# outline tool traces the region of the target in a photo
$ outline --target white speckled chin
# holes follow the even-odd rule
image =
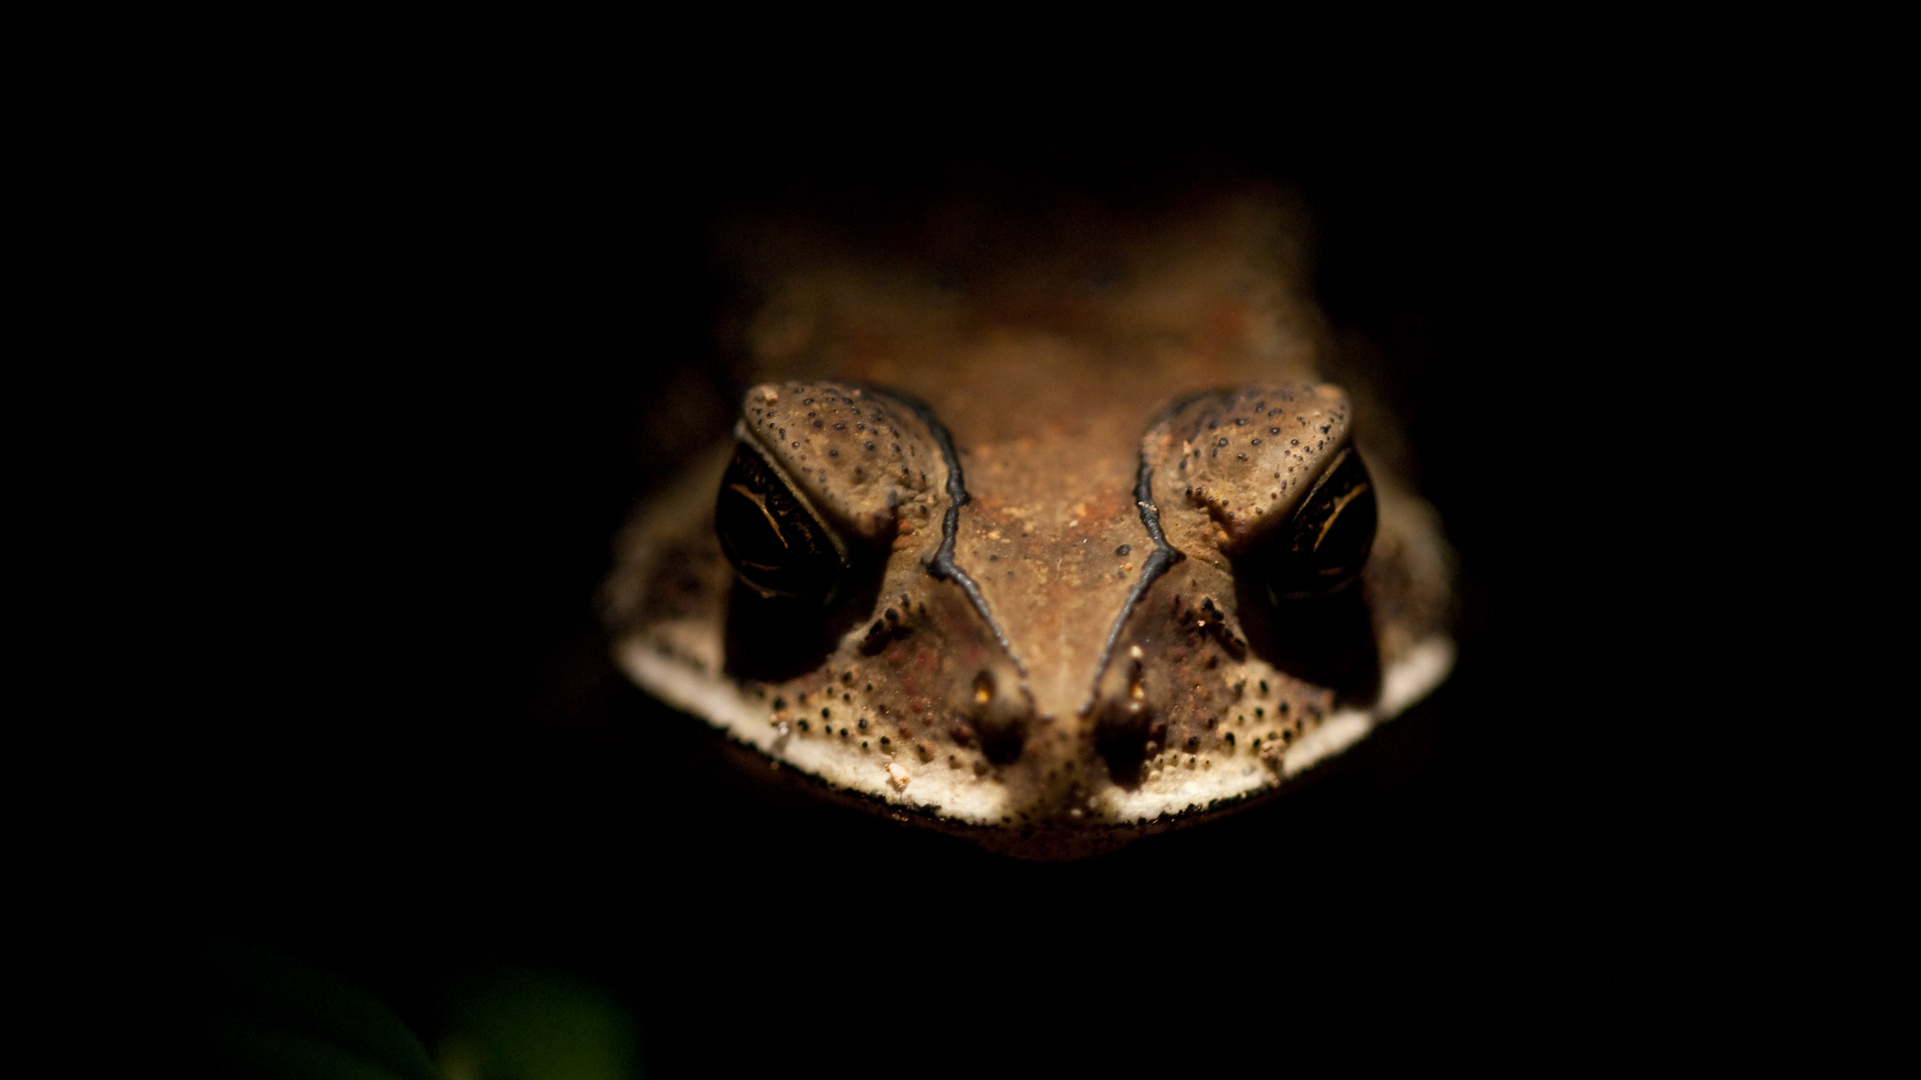
[[[692,715],[703,717],[736,739],[777,761],[814,776],[835,787],[872,796],[895,805],[922,809],[968,825],[995,825],[1008,810],[1006,789],[966,771],[908,760],[875,749],[859,750],[858,743],[824,738],[804,739],[783,733],[765,703],[750,699],[729,682],[710,678],[636,640],[627,642],[618,657],[631,678],[661,699]]]
[[[630,639],[618,656],[628,674],[658,697],[693,715],[704,717],[736,739],[775,760],[816,777],[833,786],[930,813],[959,824],[994,828],[1022,807],[1013,806],[1006,788],[988,776],[873,749],[863,750],[838,738],[799,738],[775,721],[764,702],[753,701],[726,681],[705,677],[682,660]],[[1436,688],[1450,673],[1456,653],[1451,639],[1438,635],[1418,642],[1384,672],[1380,697],[1370,709],[1339,709],[1285,750],[1277,775],[1253,753],[1210,759],[1204,768],[1167,771],[1131,789],[1109,782],[1083,802],[1095,815],[1087,824],[1096,825],[1102,820],[1124,823],[1202,809],[1216,802],[1233,802],[1275,787],[1348,749]],[[688,626],[683,636],[691,642],[699,638],[698,627]]]

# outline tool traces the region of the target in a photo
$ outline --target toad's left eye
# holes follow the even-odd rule
[[[801,500],[759,452],[743,442],[736,445],[734,456],[722,481],[715,508],[715,530],[722,549],[743,582],[764,595],[830,602],[847,568],[846,546],[807,504]]]
[[[718,540],[741,580],[761,595],[833,603],[850,580],[878,567],[905,515],[926,520],[946,471],[939,441],[916,405],[885,391],[823,381],[759,385],[745,394],[737,427],[735,453],[716,496],[715,525]]]

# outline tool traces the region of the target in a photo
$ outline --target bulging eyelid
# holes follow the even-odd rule
[[[883,543],[892,536],[902,513],[930,514],[950,466],[929,414],[893,394],[854,384],[824,381],[797,381],[752,387],[743,399],[737,435],[751,440],[790,478],[798,491],[851,540],[871,544]]]
[[[1142,437],[1142,462],[1154,464],[1153,498],[1164,514],[1180,509],[1204,513],[1214,527],[1210,533],[1222,551],[1231,554],[1250,548],[1286,520],[1331,462],[1349,443],[1353,410],[1345,392],[1329,384],[1293,383],[1246,386],[1198,393],[1172,403]]]
[[[950,434],[927,404],[899,391],[847,382],[812,380],[754,386],[744,397],[737,431],[741,438],[755,440],[807,499],[849,537],[876,548],[892,538],[904,514],[939,523],[941,541],[924,563],[929,576],[958,585],[1009,656],[1014,654],[1005,630],[994,619],[977,583],[953,559],[960,511],[969,500],[960,463]]]

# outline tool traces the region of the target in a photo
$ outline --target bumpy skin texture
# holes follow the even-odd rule
[[[945,480],[945,464],[924,422],[884,395],[870,395],[860,388],[824,382],[799,382],[780,387],[763,384],[746,394],[738,434],[759,446],[782,470],[814,507],[831,517],[831,523],[862,542],[873,543],[888,538],[902,509]],[[915,507],[924,519],[926,501]]]
[[[1451,667],[1449,561],[1432,512],[1377,461],[1367,490],[1380,515],[1371,558],[1355,584],[1324,598],[1278,603],[1260,587],[1275,532],[1343,449],[1369,450],[1365,419],[1344,392],[1315,378],[1324,328],[1303,294],[1287,216],[1269,202],[1241,199],[1206,207],[1175,222],[1126,221],[1060,229],[1033,250],[932,229],[902,251],[802,258],[776,244],[759,252],[767,298],[746,343],[766,381],[745,393],[736,437],[767,458],[846,549],[847,574],[828,602],[765,596],[738,583],[714,535],[713,501],[730,449],[642,509],[624,536],[606,598],[619,661],[642,686],[818,782],[825,793],[1029,858],[1075,858],[1234,809],[1271,792],[1425,694]]]
[[[1219,547],[1230,552],[1245,550],[1286,518],[1335,454],[1349,443],[1351,405],[1338,386],[1307,384],[1244,387],[1197,397],[1177,409],[1149,433],[1142,455],[1154,463],[1154,496],[1158,506],[1186,504],[1204,510],[1220,531]]]

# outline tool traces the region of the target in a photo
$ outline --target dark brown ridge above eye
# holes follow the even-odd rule
[[[843,545],[757,450],[738,442],[719,489],[715,510],[715,528],[722,550],[743,582],[764,595],[828,602],[832,599],[848,569]]]
[[[1298,508],[1253,558],[1266,565],[1269,599],[1275,602],[1332,594],[1356,581],[1367,561],[1378,525],[1378,509],[1373,482],[1358,452],[1348,447],[1341,449]]]

